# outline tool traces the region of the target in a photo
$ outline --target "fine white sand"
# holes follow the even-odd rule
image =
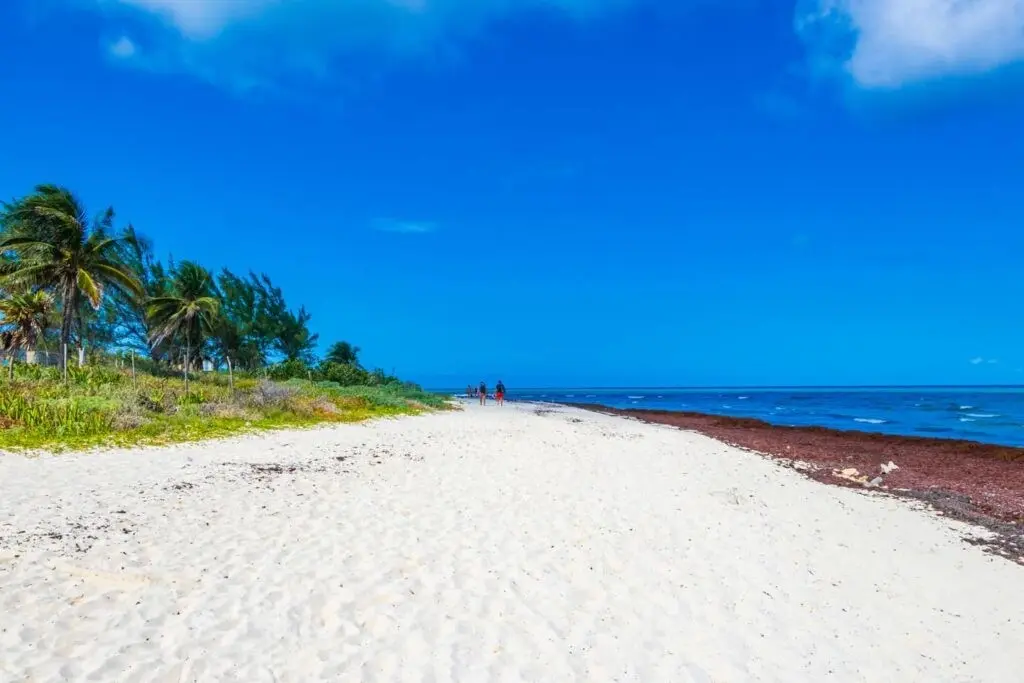
[[[895,499],[820,485],[772,462],[695,434],[567,409],[493,407],[303,432],[276,433],[201,445],[36,458],[0,454],[0,681],[310,682],[573,681],[836,681],[1019,682],[1024,680],[1024,570],[962,542],[969,529]],[[299,467],[295,472],[255,471],[252,462]]]

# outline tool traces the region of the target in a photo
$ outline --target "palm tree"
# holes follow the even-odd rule
[[[358,346],[355,346],[346,341],[341,341],[333,344],[328,350],[324,360],[325,362],[346,365],[351,365],[355,367],[359,367],[358,356],[361,350]]]
[[[128,233],[113,235],[113,210],[108,208],[97,220],[90,221],[81,201],[67,189],[53,185],[39,185],[31,195],[4,206],[0,219],[4,234],[0,238],[0,253],[10,253],[14,258],[2,271],[4,283],[51,290],[60,301],[62,317],[60,331],[60,343],[66,346],[70,340],[72,328],[84,299],[96,310],[101,306],[106,288],[141,295],[141,285],[126,264],[126,250],[134,237]],[[84,332],[79,330],[80,363]]]
[[[48,293],[40,291],[15,293],[0,301],[0,324],[6,327],[6,335],[3,340],[5,349],[9,354],[12,367],[14,362],[14,355],[18,349],[25,350],[26,360],[30,365],[35,362],[35,350],[39,340],[46,332],[53,303],[52,297]]]
[[[213,279],[209,271],[196,263],[184,261],[173,271],[169,294],[150,299],[147,311],[151,324],[150,343],[156,346],[175,339],[184,340],[184,376],[187,394],[189,379],[189,370],[192,359],[192,349],[200,347],[204,339],[213,334],[219,310],[219,301],[215,295]]]

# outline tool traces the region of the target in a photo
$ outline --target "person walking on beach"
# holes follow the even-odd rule
[[[504,398],[506,391],[505,387],[502,381],[500,379],[497,383],[495,390],[495,395],[498,406],[503,406],[504,402]]]
[[[474,391],[472,387],[472,385],[467,385],[466,396],[468,398],[470,398],[474,396]]]
[[[482,381],[480,384],[479,389],[480,405],[485,407],[487,399],[487,388],[486,383]]]

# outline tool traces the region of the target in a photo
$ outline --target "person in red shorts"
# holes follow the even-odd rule
[[[502,381],[500,379],[497,383],[495,390],[495,396],[497,403],[499,406],[503,405],[506,391],[505,387]]]

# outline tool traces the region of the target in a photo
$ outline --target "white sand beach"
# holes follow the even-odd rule
[[[65,681],[258,682],[633,681],[651,682],[836,681],[1018,682],[1024,679],[1024,569],[963,542],[970,529],[899,500],[818,484],[769,460],[692,433],[564,408],[492,407],[299,432],[283,432],[197,445],[38,457],[0,454],[0,681],[7,683]]]

